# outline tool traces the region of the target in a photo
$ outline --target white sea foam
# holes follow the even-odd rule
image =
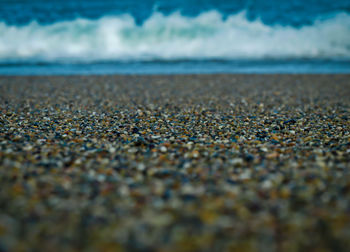
[[[136,24],[134,19],[131,15],[108,16],[95,20],[79,19],[46,25],[42,25],[34,22],[24,26],[11,26],[0,22],[0,62],[38,62],[77,61],[75,62],[146,60],[180,60],[203,59],[264,59],[269,58],[284,59],[298,59],[303,58],[320,59],[335,58],[350,59],[350,14],[340,13],[329,18],[318,19],[311,25],[298,28],[278,25],[270,26],[263,23],[259,20],[248,21],[244,12],[224,18],[218,11],[210,11],[195,17],[189,17],[183,16],[179,13],[174,13],[168,16],[156,12],[140,26]]]

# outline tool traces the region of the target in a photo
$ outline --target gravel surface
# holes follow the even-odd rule
[[[350,75],[193,75],[133,76],[116,76],[0,77],[0,251],[235,251],[346,251],[350,245]]]

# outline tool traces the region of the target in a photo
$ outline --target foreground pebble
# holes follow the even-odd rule
[[[119,251],[128,250],[173,251],[346,251],[350,246],[350,112],[350,78],[346,75],[176,75],[164,76],[0,77],[0,251],[81,251]]]

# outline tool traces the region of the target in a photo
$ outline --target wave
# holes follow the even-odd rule
[[[269,26],[259,20],[249,21],[244,12],[229,16],[225,18],[217,11],[209,11],[194,17],[186,17],[177,12],[167,16],[157,11],[141,25],[137,25],[134,18],[128,14],[116,16],[106,16],[96,20],[90,20],[81,18],[70,21],[63,21],[48,25],[41,25],[34,21],[24,26],[12,26],[0,22],[0,62],[24,63],[33,62],[76,62],[80,63],[102,61],[145,61],[201,60],[220,59],[224,60],[241,59],[328,59],[332,58],[343,59],[350,59],[350,15],[346,13],[337,13],[331,17],[316,19],[312,25],[298,27],[275,25]]]

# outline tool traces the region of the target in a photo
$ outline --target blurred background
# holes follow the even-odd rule
[[[157,1],[145,0],[141,1],[129,0],[120,1],[112,0],[77,0],[65,1],[24,0],[20,1],[0,1],[0,74],[73,74],[144,73],[212,73],[216,72],[279,73],[288,72],[339,73],[350,72],[350,0],[329,1],[323,0],[266,1],[258,0],[240,0],[236,1],[218,0],[188,1],[190,0]]]

